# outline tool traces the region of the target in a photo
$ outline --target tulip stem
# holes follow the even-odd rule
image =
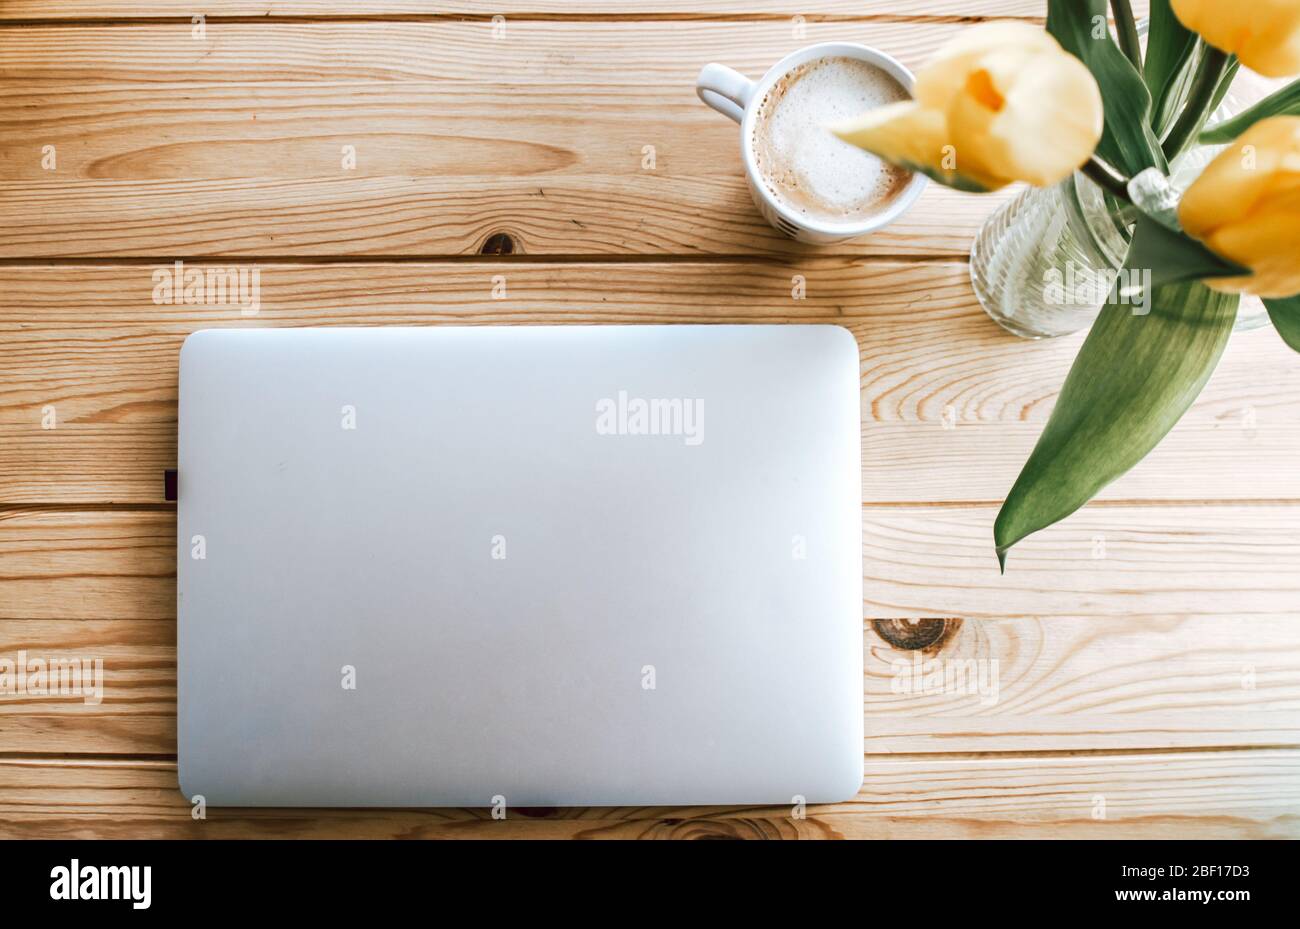
[[[1111,7],[1115,19],[1120,48],[1141,74],[1143,70],[1143,65],[1141,47],[1135,19],[1130,0],[1111,0]]]
[[[1093,155],[1081,168],[1082,173],[1112,195],[1121,200],[1131,203],[1131,198],[1128,192],[1126,179],[1113,168]]]
[[[1167,160],[1172,163],[1183,151],[1202,126],[1210,114],[1221,81],[1230,66],[1229,55],[1220,49],[1206,44],[1204,56],[1193,84],[1188,93],[1186,104],[1162,145]]]

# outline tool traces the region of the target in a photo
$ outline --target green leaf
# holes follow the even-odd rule
[[[1143,71],[1142,49],[1136,21],[1132,9],[1131,0],[1109,0],[1114,17],[1119,47],[1139,72]]]
[[[1229,91],[1241,67],[1241,62],[1234,53],[1229,56],[1228,64],[1214,93],[1206,118],[1210,118],[1219,107]]]
[[[1084,62],[1099,85],[1105,111],[1105,127],[1097,151],[1100,156],[1130,177],[1149,167],[1156,167],[1167,172],[1167,165],[1158,140],[1150,125],[1151,95],[1142,77],[1115,43],[1106,25],[1108,21],[1106,0],[1048,0],[1047,29],[1066,50]]]
[[[1234,140],[1258,122],[1274,116],[1285,115],[1300,115],[1300,79],[1282,88],[1236,116],[1210,127],[1200,134],[1199,139],[1200,144],[1225,144]]]
[[[1267,299],[1263,301],[1276,331],[1292,349],[1300,352],[1300,295],[1279,299]]]
[[[1195,76],[1186,95],[1186,101],[1173,126],[1163,139],[1162,148],[1166,159],[1172,163],[1192,144],[1226,92],[1237,72],[1239,64],[1235,56],[1214,47],[1207,47],[1202,53],[1195,69]]]
[[[1185,27],[1173,12],[1170,0],[1151,0],[1150,6],[1148,40],[1144,70],[1144,79],[1153,100],[1151,124],[1157,136],[1161,138],[1172,124],[1185,99],[1185,95],[1191,84],[1191,74],[1197,51],[1197,35]]]
[[[1005,571],[1006,552],[1021,539],[1070,515],[1103,488],[1139,462],[1165,436],[1198,395],[1219,360],[1234,323],[1240,298],[1212,291],[1198,282],[1155,287],[1148,316],[1133,315],[1130,307],[1114,303],[1104,306],[1070,371],[1050,419],[997,517],[993,533],[999,562]]]
[[[1143,214],[1138,219],[1128,257],[1125,266],[1126,270],[1140,272],[1149,287],[1209,278],[1251,275],[1252,271],[1219,256],[1197,240],[1180,231],[1169,228],[1153,217]],[[1131,293],[1121,293],[1131,298]]]
[[[922,174],[934,181],[962,192],[982,194],[991,192],[989,188],[985,187],[977,181],[954,171],[946,171],[927,165],[918,164],[904,159],[893,162],[898,166],[913,172]]]

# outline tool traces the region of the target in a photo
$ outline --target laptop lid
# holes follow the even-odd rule
[[[859,355],[854,337],[839,326],[463,327],[205,330],[185,339],[180,364],[178,531],[178,753],[181,790],[212,805],[397,806],[778,804],[840,801],[858,792],[863,771]]]

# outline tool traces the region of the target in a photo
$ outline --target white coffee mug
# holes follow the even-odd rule
[[[783,203],[768,189],[759,173],[753,147],[754,124],[759,106],[772,86],[783,76],[800,65],[825,57],[848,57],[870,63],[895,79],[910,95],[915,80],[910,71],[891,56],[862,44],[833,42],[809,46],[787,56],[774,65],[758,82],[752,81],[731,68],[715,63],[704,65],[697,79],[696,91],[703,102],[741,125],[741,150],[750,192],[760,212],[774,227],[799,241],[816,244],[832,243],[873,232],[887,225],[908,210],[926,186],[927,177],[914,173],[904,190],[880,212],[853,222],[826,222],[802,215]]]

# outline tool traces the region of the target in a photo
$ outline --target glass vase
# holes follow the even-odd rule
[[[974,290],[987,314],[1005,329],[1022,337],[1036,339],[1065,335],[1087,328],[1096,318],[1127,255],[1134,208],[1111,197],[1087,177],[1078,173],[1051,188],[1029,188],[990,215],[973,242],[969,269]],[[1171,179],[1177,189],[1185,189],[1219,150],[1208,147],[1195,150],[1181,161]],[[1234,330],[1253,329],[1268,323],[1267,311],[1256,297],[1244,297]]]
[[[988,315],[1008,331],[1029,339],[1064,335],[1086,328],[1095,319],[1107,295],[1110,275],[1123,264],[1129,244],[1129,231],[1121,210],[1105,196],[1101,188],[1081,174],[1076,174],[1050,188],[1029,188],[991,214],[974,240],[969,261],[973,289]]]

